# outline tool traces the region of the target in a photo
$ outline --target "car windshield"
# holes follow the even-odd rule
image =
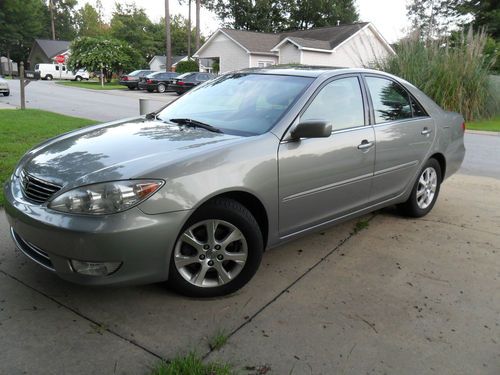
[[[134,71],[128,74],[130,76],[135,76],[140,74],[141,70],[137,70],[135,71]]]
[[[179,79],[180,79],[188,77],[192,75],[193,73],[191,72],[187,72],[189,73],[186,73],[179,75],[174,78]]]
[[[309,77],[247,73],[236,73],[225,75],[199,86],[166,107],[158,114],[158,118],[166,122],[171,119],[186,118],[211,125],[226,133],[242,135],[253,135],[262,134],[270,130],[286,112],[313,80]]]

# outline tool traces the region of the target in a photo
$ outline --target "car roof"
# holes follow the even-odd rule
[[[287,75],[294,76],[311,77],[315,78],[324,75],[336,75],[348,73],[375,73],[390,76],[389,74],[376,70],[361,68],[346,68],[340,67],[322,66],[302,65],[300,66],[292,66],[288,67],[284,66],[272,66],[264,68],[251,68],[243,69],[237,72],[276,75]]]

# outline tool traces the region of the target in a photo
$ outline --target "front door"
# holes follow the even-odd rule
[[[305,139],[298,141],[281,143],[279,149],[279,195],[280,203],[279,214],[280,236],[283,237],[320,224],[360,207],[369,201],[375,158],[375,140],[373,127],[366,125],[366,112],[359,79],[356,75],[332,80],[323,86],[300,116],[298,121],[317,119],[331,121],[333,129],[330,137]]]

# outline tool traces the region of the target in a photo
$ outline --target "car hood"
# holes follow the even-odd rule
[[[229,142],[236,142],[244,137],[212,132],[201,128],[189,128],[154,120],[140,118],[121,122],[95,126],[66,134],[52,139],[30,151],[19,165],[28,173],[38,178],[64,186],[78,186],[105,181],[136,178],[158,178],[154,171],[173,162],[225,145]]]

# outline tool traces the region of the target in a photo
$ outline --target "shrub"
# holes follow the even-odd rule
[[[444,109],[461,113],[467,121],[485,117],[491,115],[491,108],[488,104],[491,100],[492,92],[490,88],[489,75],[493,61],[483,53],[487,37],[483,31],[474,33],[471,28],[467,34],[463,33],[453,41],[447,40],[434,40],[422,41],[418,35],[414,35],[400,42],[396,49],[396,55],[374,64],[376,69],[388,72],[403,78],[417,86],[429,96]]]
[[[182,61],[178,62],[176,68],[176,72],[180,74],[188,72],[195,72],[199,71],[199,66],[197,61],[193,60],[189,59],[191,60]]]

